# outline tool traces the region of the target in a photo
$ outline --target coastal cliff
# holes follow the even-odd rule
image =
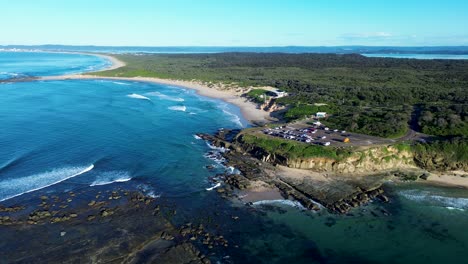
[[[251,189],[255,192],[255,186],[264,183],[279,190],[284,198],[299,201],[306,209],[319,210],[318,203],[331,211],[339,213],[346,213],[352,208],[366,204],[372,200],[377,200],[384,203],[390,201],[381,185],[388,180],[415,181],[419,179],[430,180],[437,175],[432,173],[429,167],[421,166],[420,156],[428,157],[435,153],[418,150],[418,146],[414,146],[404,143],[398,143],[391,145],[376,145],[369,147],[361,147],[333,148],[273,138],[259,133],[257,128],[240,131],[220,130],[215,135],[197,134],[203,139],[208,141],[215,146],[230,150],[221,152],[226,161],[226,165],[237,169],[242,173],[238,175],[223,174],[225,187],[219,190],[226,197],[235,197],[235,190]],[[450,164],[450,156],[443,155],[439,166],[449,171],[453,166],[442,166],[441,164]]]
[[[291,155],[287,152],[283,153],[279,150],[275,150],[267,149],[247,138],[249,135],[241,135],[236,138],[236,146],[238,151],[248,153],[260,160],[276,165],[286,166],[291,168],[309,170],[320,172],[327,172],[340,174],[357,173],[366,173],[373,174],[380,171],[411,169],[416,169],[417,167],[414,161],[414,155],[409,148],[410,147],[405,145],[389,146],[377,146],[365,149],[349,151],[341,150],[336,151],[332,150],[317,154],[317,156],[304,157]]]

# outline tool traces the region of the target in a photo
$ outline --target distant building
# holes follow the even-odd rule
[[[316,118],[325,118],[327,116],[326,112],[317,112],[316,114]]]
[[[284,97],[288,95],[288,93],[284,91],[278,89],[273,91],[269,91],[266,93],[269,97],[270,96],[278,98]]]

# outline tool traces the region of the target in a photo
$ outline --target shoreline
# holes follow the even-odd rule
[[[257,105],[240,96],[244,91],[234,90],[220,90],[215,88],[211,88],[198,82],[167,79],[156,78],[152,77],[110,77],[93,75],[71,74],[72,75],[51,76],[41,77],[37,80],[47,81],[58,80],[91,80],[96,79],[109,80],[132,81],[171,85],[186,89],[191,89],[196,91],[198,95],[204,96],[215,99],[219,99],[223,101],[234,105],[240,108],[241,113],[246,120],[253,124],[257,123],[264,124],[274,121],[269,115],[269,113],[258,108]],[[113,69],[119,68],[121,64],[112,66]],[[102,71],[109,70],[109,68],[101,70]]]
[[[92,80],[96,79],[146,82],[158,84],[163,84],[175,86],[185,89],[191,89],[196,91],[199,95],[221,100],[234,105],[240,108],[241,113],[246,120],[253,125],[260,124],[265,124],[274,121],[270,116],[268,112],[262,110],[254,103],[249,101],[241,96],[247,88],[236,87],[236,88],[210,87],[198,81],[189,81],[169,79],[165,79],[153,77],[116,77],[92,75],[93,71],[89,74],[85,73],[81,74],[73,74],[57,76],[44,76],[37,79],[46,81],[51,80]],[[444,185],[446,186],[468,188],[468,178],[456,177],[452,175],[443,175],[431,173],[431,177],[425,182],[434,185]],[[83,54],[97,56],[109,61],[111,65],[96,72],[100,72],[117,69],[126,66],[126,63],[108,54],[101,54],[77,52],[75,54]],[[327,174],[316,172],[314,179],[325,180]],[[299,174],[311,174],[308,170]],[[287,171],[286,168],[283,173]]]
[[[104,59],[109,61],[111,64],[110,66],[94,72],[99,72],[117,69],[122,67],[126,66],[126,63],[110,55],[102,54],[84,53],[75,53],[78,54],[82,54],[96,56]]]
[[[48,81],[49,80],[79,80],[98,79],[111,80],[132,81],[171,85],[186,89],[191,89],[196,91],[198,95],[221,100],[239,107],[243,118],[253,125],[260,124],[265,124],[274,121],[270,116],[268,112],[262,110],[254,103],[240,96],[245,92],[243,88],[227,89],[220,90],[222,89],[213,88],[196,81],[189,81],[157,78],[153,77],[116,77],[92,75],[93,71],[91,74],[81,73],[83,74],[72,74],[56,76],[49,76],[39,77],[38,80]],[[126,63],[108,54],[98,54],[77,52],[76,54],[81,54],[97,56],[105,59],[112,63],[110,66],[94,72],[100,72],[117,69],[126,66]]]

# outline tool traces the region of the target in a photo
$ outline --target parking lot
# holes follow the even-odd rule
[[[261,132],[267,135],[300,142],[307,144],[312,144],[326,146],[344,147],[345,146],[365,146],[385,144],[390,144],[395,142],[394,140],[353,133],[349,133],[349,132],[327,127],[322,124],[308,125],[300,125],[296,124],[294,125],[280,126],[272,128],[264,128]]]

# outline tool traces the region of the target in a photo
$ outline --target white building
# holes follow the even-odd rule
[[[288,94],[287,92],[277,89],[272,91],[271,90],[266,93],[269,96],[276,97],[274,98],[279,98],[287,96]]]
[[[316,118],[325,118],[327,116],[326,112],[317,112],[316,114]]]

